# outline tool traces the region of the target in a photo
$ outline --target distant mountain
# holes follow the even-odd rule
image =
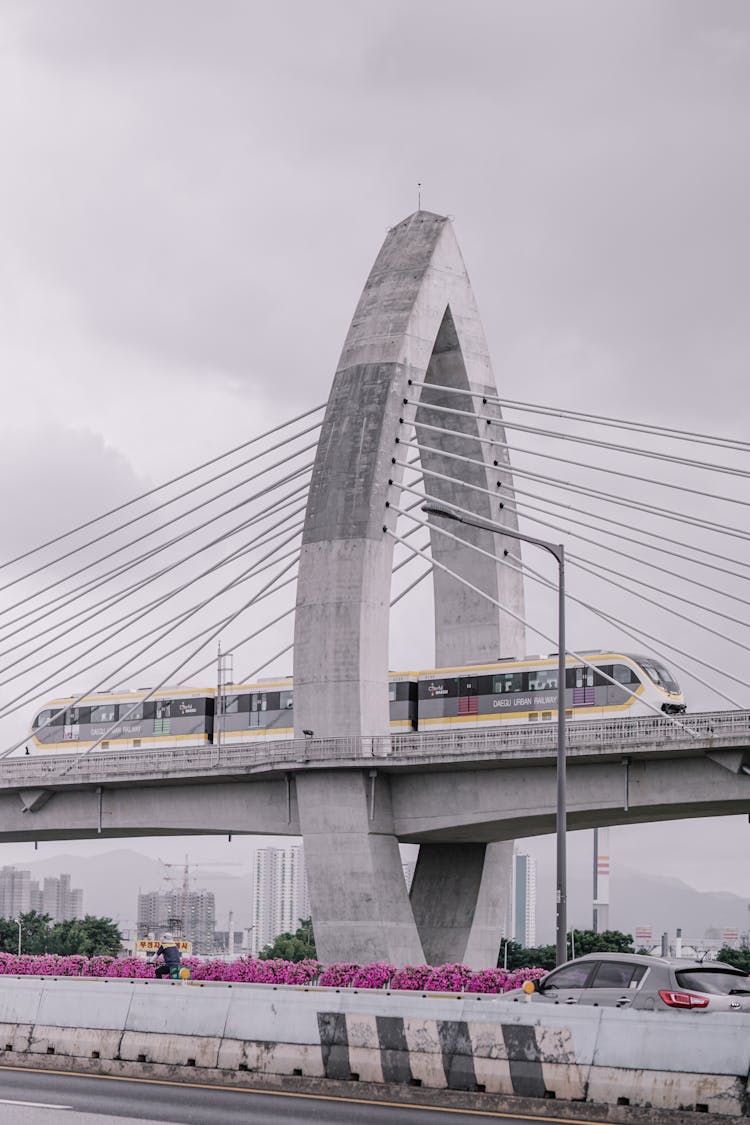
[[[91,914],[112,917],[125,930],[135,929],[137,914],[137,899],[139,891],[167,890],[176,884],[165,881],[165,870],[158,860],[127,848],[85,857],[63,854],[49,858],[18,865],[30,868],[34,880],[66,872],[71,875],[72,887],[82,887],[84,911]],[[229,910],[234,911],[234,928],[239,929],[249,926],[251,919],[250,886],[249,873],[243,876],[215,869],[202,872],[200,866],[191,875],[191,887],[207,889],[215,893],[217,929],[227,929]],[[181,886],[181,870],[173,867],[171,871]]]
[[[734,928],[746,933],[749,923],[748,900],[732,893],[700,891],[679,879],[626,868],[618,867],[610,879],[610,928],[632,933],[639,926],[650,926],[656,942],[665,930],[673,936],[677,927],[682,928],[683,936],[690,938],[703,937],[709,928]],[[537,901],[537,940],[541,943],[552,942],[554,938],[554,907],[556,876],[554,866],[538,864],[536,891]],[[572,875],[568,888],[568,925],[580,928],[592,928],[592,880]]]

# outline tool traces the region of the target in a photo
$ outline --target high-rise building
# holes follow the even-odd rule
[[[304,853],[301,845],[294,845],[282,848],[269,847],[258,849],[253,863],[252,894],[253,924],[250,950],[255,954],[274,941],[280,933],[296,931],[299,919],[308,917],[311,911],[304,865]]]
[[[153,932],[158,938],[164,932],[168,931],[181,938],[192,942],[194,953],[205,954],[214,951],[215,909],[214,893],[203,889],[191,890],[186,894],[181,888],[165,892],[153,892],[139,893],[137,927],[138,937],[142,938]]]
[[[30,871],[21,869],[11,866],[3,866],[0,872],[0,917],[7,918],[15,918],[22,913],[26,913],[30,910],[31,886]]]
[[[513,856],[513,940],[526,948],[536,946],[536,860],[528,854],[519,853]]]
[[[40,894],[41,912],[47,914],[56,922],[60,922],[83,917],[82,898],[83,890],[72,890],[71,885],[71,877],[67,874],[61,874],[58,878],[48,876],[44,879]]]
[[[0,869],[0,917],[11,918],[32,910],[49,915],[53,922],[60,922],[83,917],[83,890],[70,888],[71,878],[69,874],[62,874],[58,877],[46,877],[41,888],[39,882],[32,880],[30,871],[9,866]]]

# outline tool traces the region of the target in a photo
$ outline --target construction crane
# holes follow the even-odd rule
[[[189,862],[189,858],[186,854],[184,864],[168,862],[159,858],[159,862],[166,869],[182,869],[182,918],[181,922],[183,937],[187,935],[187,926],[189,917],[190,875],[191,869],[207,867],[244,867],[244,864],[231,862],[218,862],[205,861]],[[164,879],[171,884],[179,881],[180,875],[168,873],[164,875]]]

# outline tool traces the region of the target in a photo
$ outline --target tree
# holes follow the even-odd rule
[[[725,963],[741,969],[746,973],[750,973],[750,950],[746,949],[735,949],[725,946],[719,951],[717,956],[718,960]]]
[[[634,944],[632,935],[617,931],[609,930],[601,932],[596,932],[592,930],[574,930],[575,957],[583,956],[592,952],[609,952],[628,953],[633,952]]]
[[[633,952],[633,936],[617,931],[606,931],[598,933],[592,930],[572,930],[576,958],[594,952]],[[513,941],[507,941],[507,968],[540,967],[551,971],[556,965],[556,946],[549,945],[526,948]],[[502,967],[505,962],[505,946],[502,945],[497,966]],[[568,941],[568,954],[571,955],[571,939],[569,934]]]
[[[84,918],[53,924],[50,916],[32,911],[20,916],[21,930],[21,953],[34,955],[49,952],[64,955],[81,954],[86,956],[115,955],[121,950],[122,938],[119,928],[111,919],[88,915]],[[18,949],[18,920],[3,918],[0,922],[0,950],[15,953]]]
[[[86,915],[84,919],[77,919],[61,922],[54,926],[51,932],[49,942],[49,951],[63,955],[80,954],[90,957],[106,955],[115,956],[119,953],[122,943],[122,937],[119,927],[109,918]]]
[[[555,967],[556,961],[556,946],[550,945],[531,947],[524,947],[514,941],[507,941],[507,968],[511,970],[526,967],[538,967],[549,970]],[[502,968],[505,963],[505,946],[502,946],[497,966]]]
[[[272,959],[279,958],[290,961],[297,962],[307,959],[316,959],[316,949],[312,922],[312,918],[299,919],[298,927],[294,934],[287,932],[278,935],[272,944],[265,946],[258,956],[262,959]]]
[[[20,915],[21,931],[21,954],[38,954],[46,952],[50,933],[51,917],[46,914],[38,914],[35,910]],[[6,952],[16,953],[18,949],[18,921],[13,918],[2,918],[0,922],[0,949]]]

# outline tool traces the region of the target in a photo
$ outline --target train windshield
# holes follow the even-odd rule
[[[678,684],[666,667],[661,663],[649,657],[639,657],[638,661],[651,679],[665,690],[672,693],[679,693],[680,689]]]

